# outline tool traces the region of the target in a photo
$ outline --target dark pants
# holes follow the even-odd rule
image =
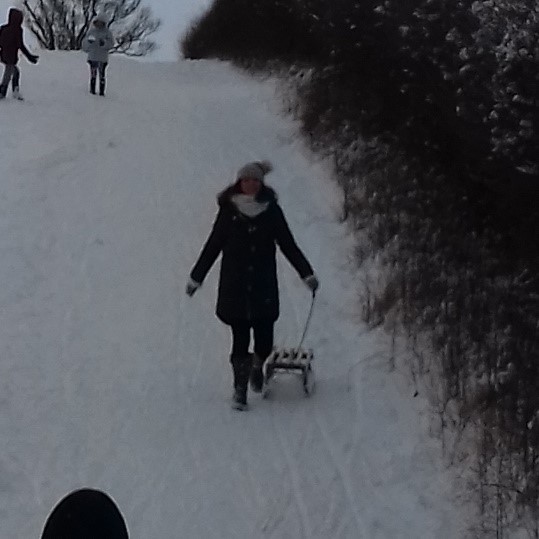
[[[11,81],[13,90],[18,89],[20,82],[20,72],[19,68],[15,65],[10,64],[6,64],[4,68],[4,73],[0,85],[0,94],[5,97],[10,80]]]
[[[254,352],[261,360],[265,360],[271,352],[273,347],[274,331],[274,322],[265,320],[258,320],[254,321],[243,321],[235,323],[231,326],[233,340],[232,345],[231,357],[246,357],[249,353],[249,347],[251,339],[251,329],[253,330],[254,342]]]
[[[100,93],[103,94],[105,90],[106,78],[106,70],[108,63],[106,62],[88,61],[90,68],[90,91],[95,94],[97,76],[99,75],[99,81]]]

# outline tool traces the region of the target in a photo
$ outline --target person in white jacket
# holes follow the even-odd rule
[[[91,27],[84,39],[82,45],[82,49],[87,53],[88,57],[87,61],[90,66],[90,93],[96,94],[96,79],[99,74],[99,95],[104,97],[106,81],[105,73],[108,62],[109,51],[114,47],[114,40],[111,32],[107,26],[108,21],[106,15],[102,14],[98,14],[94,19]]]

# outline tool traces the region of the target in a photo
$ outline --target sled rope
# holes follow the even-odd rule
[[[308,315],[303,332],[300,342],[300,343],[297,348],[298,352],[300,350],[302,346],[308,330],[312,317],[315,301],[316,294],[313,291],[312,296],[311,303]]]

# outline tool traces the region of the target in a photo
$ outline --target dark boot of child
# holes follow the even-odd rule
[[[249,378],[251,367],[251,356],[250,356],[234,357],[236,356],[231,357],[234,379],[234,390],[232,402],[232,408],[239,410],[247,410],[247,394]]]
[[[250,375],[250,384],[252,391],[258,393],[262,392],[263,384],[263,360],[256,354],[254,354],[252,364]]]
[[[91,78],[90,81],[90,93],[94,95],[96,94],[96,78]]]

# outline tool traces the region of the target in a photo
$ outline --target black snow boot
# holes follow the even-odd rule
[[[0,85],[0,99],[2,99],[6,97],[7,91],[7,85]]]
[[[239,410],[243,410],[247,409],[247,396],[248,384],[251,367],[251,359],[250,355],[245,357],[231,357],[234,379],[234,390],[232,402],[232,408]]]
[[[96,80],[95,78],[91,78],[90,81],[90,93],[94,95],[96,94]]]
[[[105,88],[106,82],[105,84],[105,79],[100,79],[99,95],[101,96],[105,96]]]
[[[235,387],[232,399],[232,408],[238,410],[243,411],[247,409],[247,387]]]
[[[258,393],[262,392],[263,382],[263,361],[257,354],[253,354],[252,365],[250,375],[250,384],[252,391]]]
[[[20,92],[20,91],[19,87],[13,87],[13,96],[16,100],[23,101],[24,101],[24,99]]]

